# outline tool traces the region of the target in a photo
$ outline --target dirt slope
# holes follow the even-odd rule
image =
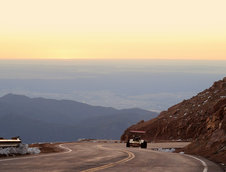
[[[226,164],[226,76],[224,79],[216,82],[210,88],[205,90],[197,95],[191,98],[171,107],[166,111],[161,112],[159,116],[153,119],[146,122],[142,121],[135,125],[134,125],[127,129],[121,137],[121,140],[127,140],[130,136],[129,130],[145,130],[147,134],[143,137],[149,141],[166,140],[182,140],[193,141],[190,145],[186,147],[184,151],[188,153],[198,154],[218,162],[222,162]]]

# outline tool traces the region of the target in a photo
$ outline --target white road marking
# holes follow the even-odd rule
[[[58,146],[68,151],[65,152],[53,153],[52,153],[45,155],[38,155],[30,156],[22,157],[14,158],[4,159],[0,160],[0,162],[9,161],[16,160],[25,159],[29,159],[42,157],[46,157],[51,156],[57,154],[57,155],[62,154],[64,154],[72,152],[72,150],[67,147],[63,146],[65,144],[61,144]]]
[[[207,172],[208,171],[208,167],[206,163],[202,160],[194,156],[186,154],[182,154],[184,155],[192,158],[197,160],[201,162],[204,167],[203,172]]]
[[[73,151],[67,147],[63,146],[65,144],[61,144],[58,146],[68,151],[66,152],[62,152],[65,153],[69,153]]]
[[[203,172],[207,172],[208,171],[208,167],[206,163],[202,160],[198,158],[191,155],[185,154],[182,155],[187,156],[189,157],[197,160],[201,162],[204,167]],[[153,152],[153,150],[147,150],[149,149],[145,150],[148,151]]]
[[[128,154],[128,157],[119,161],[112,163],[107,164],[99,167],[93,168],[86,170],[82,171],[85,172],[93,172],[108,168],[115,166],[121,163],[124,163],[133,159],[136,156],[131,152],[122,150],[118,150]],[[63,146],[65,144],[60,144],[59,147],[64,149],[68,151],[57,153],[52,153],[45,155],[37,155],[24,157],[12,158],[8,159],[4,159],[0,160],[0,162],[15,160],[22,159],[29,159],[41,157],[46,157],[51,156],[57,154],[57,155],[62,154],[64,154],[72,152],[72,150],[67,147]],[[194,156],[186,154],[183,154],[183,155],[197,160],[201,162],[204,167],[203,172],[207,172],[208,171],[208,167],[206,163],[202,160]],[[104,149],[108,149],[108,148],[101,146],[103,145],[98,145],[98,147],[100,147]],[[145,150],[147,151],[154,152],[151,150]]]

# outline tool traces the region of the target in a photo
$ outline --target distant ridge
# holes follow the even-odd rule
[[[157,113],[135,108],[118,110],[114,108],[110,107],[92,106],[87,104],[69,100],[60,100],[40,98],[30,98],[23,95],[8,94],[0,98],[0,137],[10,137],[19,135],[24,141],[29,143],[34,142],[64,141],[76,140],[79,138],[92,138],[115,139],[119,139],[121,134],[126,128],[140,120],[146,120],[157,116]]]

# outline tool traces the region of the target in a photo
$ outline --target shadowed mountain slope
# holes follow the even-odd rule
[[[128,128],[121,137],[121,140],[126,140],[132,135],[128,132],[131,130],[145,130],[146,132],[145,138],[149,141],[164,140],[181,140],[192,141],[192,144],[185,148],[184,152],[202,155],[218,162],[222,162],[226,163],[226,76],[224,79],[216,82],[209,88],[188,100],[184,100],[184,101],[176,105],[171,107],[166,111],[161,112],[159,116],[155,118],[145,122],[141,122]]]
[[[0,137],[10,137],[18,135],[26,142],[30,142],[67,141],[77,140],[79,138],[91,138],[114,139],[119,139],[122,132],[128,127],[137,121],[150,119],[157,116],[157,113],[136,108],[130,109],[119,110],[109,107],[93,106],[75,101],[65,100],[59,100],[39,98],[31,98],[20,95],[9,94],[0,98]]]

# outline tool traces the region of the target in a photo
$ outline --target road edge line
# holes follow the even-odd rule
[[[207,172],[208,171],[208,167],[206,163],[206,162],[194,156],[186,154],[182,154],[185,156],[187,156],[197,160],[201,162],[204,167],[203,172]]]
[[[61,144],[57,146],[63,149],[68,151],[66,152],[61,152],[64,153],[69,153],[73,151],[69,148],[62,145],[66,145],[65,144]]]

